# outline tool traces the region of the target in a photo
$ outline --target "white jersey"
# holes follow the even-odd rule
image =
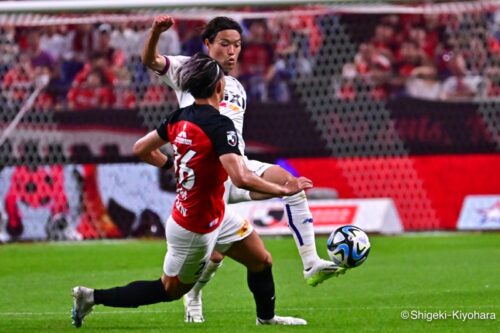
[[[245,144],[242,133],[243,129],[244,114],[246,109],[246,101],[247,97],[244,89],[240,82],[234,77],[226,75],[225,80],[226,83],[223,101],[220,104],[220,113],[232,120],[237,132],[239,145],[238,147],[242,155],[245,156]],[[180,108],[188,106],[194,103],[194,99],[192,95],[186,92],[181,91],[176,82],[176,74],[178,70],[190,57],[184,56],[165,56],[167,60],[167,65],[168,67],[165,73],[158,73],[163,81],[175,91]]]

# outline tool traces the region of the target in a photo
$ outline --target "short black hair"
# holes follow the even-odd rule
[[[238,31],[241,36],[242,32],[242,28],[239,23],[232,19],[227,17],[220,16],[210,20],[204,28],[202,32],[202,40],[208,39],[208,41],[212,44],[216,36],[220,31],[229,30],[234,30]]]
[[[176,77],[178,85],[182,91],[187,91],[195,98],[208,98],[214,94],[217,82],[224,77],[224,73],[220,64],[209,56],[202,53],[197,53],[186,62],[182,66],[178,71]]]

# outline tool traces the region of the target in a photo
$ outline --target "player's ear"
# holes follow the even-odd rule
[[[204,45],[208,48],[210,48],[210,43],[208,38],[205,38],[203,42],[204,42]]]
[[[217,94],[221,94],[224,88],[223,86],[224,82],[223,84],[223,79],[221,79],[217,82],[216,86],[216,90]]]

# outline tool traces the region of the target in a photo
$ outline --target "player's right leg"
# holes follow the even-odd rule
[[[162,279],[164,278],[150,281],[134,281],[125,286],[115,287],[108,289],[93,289],[81,286],[74,287],[72,290],[73,301],[72,314],[72,324],[76,327],[80,327],[85,317],[90,314],[95,305],[102,305],[112,307],[118,307],[135,308],[139,306],[171,301],[182,297],[181,291],[183,287],[186,293],[193,285],[181,286],[177,286],[177,290],[173,290],[169,293],[166,289],[166,280]],[[169,286],[172,290],[173,285]]]
[[[345,273],[345,269],[328,260],[324,260],[319,257],[316,249],[313,219],[306,196],[305,192],[302,191],[294,195],[283,198],[285,211],[288,221],[288,226],[291,231],[304,266],[304,277],[308,285],[315,286],[324,281],[332,277]],[[247,161],[247,166],[258,175],[268,181],[279,184],[283,184],[292,179],[293,177],[289,172],[278,166],[269,164],[254,160]],[[253,196],[256,193],[252,193],[252,199],[256,199]],[[232,197],[235,194],[231,193]]]
[[[253,295],[256,305],[257,319],[256,321],[257,325],[307,325],[306,321],[300,318],[290,317],[281,317],[275,315],[275,287],[272,272],[272,259],[270,254],[265,248],[261,239],[246,220],[226,208],[226,217],[229,219],[222,226],[217,242],[216,249],[247,267],[247,281],[249,288]]]
[[[72,289],[73,304],[71,314],[72,320],[72,324],[77,328],[81,326],[85,317],[92,312],[94,304],[93,289],[88,288],[80,286],[77,286]]]

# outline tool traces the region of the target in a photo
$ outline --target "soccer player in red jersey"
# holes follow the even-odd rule
[[[241,35],[242,29],[240,25],[229,17],[217,17],[208,22],[201,36],[208,51],[208,55],[220,63],[224,71],[226,85],[223,99],[220,104],[220,113],[233,121],[238,139],[238,146],[246,166],[259,177],[276,184],[283,184],[293,179],[291,174],[279,166],[248,159],[245,155],[245,144],[242,134],[247,101],[246,91],[239,81],[230,74],[236,66],[242,45]],[[312,215],[304,191],[289,196],[283,196],[284,207],[288,220],[288,225],[294,238],[297,248],[303,264],[304,274],[307,284],[314,286],[329,278],[346,272],[343,268],[328,260],[323,260],[318,255],[316,249]],[[162,55],[157,52],[157,45],[161,34],[173,26],[174,20],[169,15],[160,15],[154,19],[153,24],[142,51],[142,60],[145,65],[156,72],[165,83],[173,89],[176,94],[180,107],[193,104],[193,97],[190,93],[181,89],[177,84],[175,78],[177,72],[189,58],[185,56]],[[185,297],[185,322],[203,322],[201,289],[211,279],[222,262],[223,257],[215,251],[211,259],[199,280],[193,288]],[[270,196],[240,188],[229,180],[226,184],[226,195],[228,203],[270,198]]]
[[[223,198],[225,182],[229,176],[235,185],[253,191],[274,196],[292,195],[312,186],[311,180],[303,177],[294,178],[283,185],[268,182],[248,169],[238,148],[238,138],[233,122],[219,112],[219,105],[224,95],[225,81],[222,67],[209,56],[198,54],[185,63],[176,76],[180,88],[193,96],[195,102],[170,114],[158,128],[137,141],[133,152],[146,162],[158,167],[170,168],[175,165],[177,185],[177,194],[173,209],[165,228],[168,250],[166,254],[161,278],[153,281],[135,281],[125,286],[99,290],[80,286],[73,288],[73,308],[72,313],[73,325],[80,327],[85,316],[91,312],[95,304],[116,307],[134,307],[179,299],[191,289],[199,278],[213,251],[216,250],[246,266],[248,285],[255,299],[258,325],[306,325],[306,321],[300,318],[276,316],[274,312],[275,298],[271,256],[265,248],[262,241],[247,221],[227,208]],[[175,154],[172,160],[158,150],[167,142],[171,143]]]

